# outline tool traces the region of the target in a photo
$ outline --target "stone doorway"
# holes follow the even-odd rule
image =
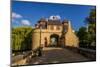
[[[52,34],[50,37],[50,46],[58,46],[59,37],[60,36],[56,34]]]

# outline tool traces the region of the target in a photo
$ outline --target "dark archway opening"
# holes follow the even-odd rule
[[[52,34],[50,37],[50,46],[56,46],[54,47],[58,46],[59,37],[60,36],[56,34]]]

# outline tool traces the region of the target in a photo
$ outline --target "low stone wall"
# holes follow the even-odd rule
[[[11,63],[12,61],[12,66],[24,65],[27,64],[27,61],[28,63],[32,56],[32,51],[29,51],[24,53],[21,55],[19,55],[12,57]]]
[[[91,60],[94,60],[95,62],[96,58],[96,50],[89,49],[85,48],[83,48],[71,47],[68,46],[63,48],[68,49],[74,52],[79,53],[88,58]]]
[[[91,59],[92,60],[96,60],[96,50],[87,49],[83,48],[78,48],[78,52],[83,55]]]

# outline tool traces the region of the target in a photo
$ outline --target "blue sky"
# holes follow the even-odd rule
[[[57,15],[61,17],[61,21],[62,20],[66,19],[71,21],[72,27],[73,25],[74,30],[78,30],[80,27],[86,25],[84,24],[85,16],[86,18],[89,14],[91,8],[93,8],[93,6],[80,5],[64,4],[59,4],[55,3],[57,4],[52,3],[48,3],[32,2],[27,2],[17,1],[13,1],[12,4],[12,25],[13,27],[25,25],[31,26],[35,26],[33,25],[36,24],[39,19],[43,17],[46,18],[50,18],[48,17]]]

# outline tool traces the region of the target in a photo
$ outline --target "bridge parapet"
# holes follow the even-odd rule
[[[93,60],[96,60],[96,50],[94,50],[83,48],[78,48],[80,54],[81,54]]]
[[[86,57],[90,59],[91,60],[96,60],[96,50],[89,49],[85,48],[74,47],[70,47],[68,46],[64,48],[67,49],[68,49],[74,52],[81,54]]]

